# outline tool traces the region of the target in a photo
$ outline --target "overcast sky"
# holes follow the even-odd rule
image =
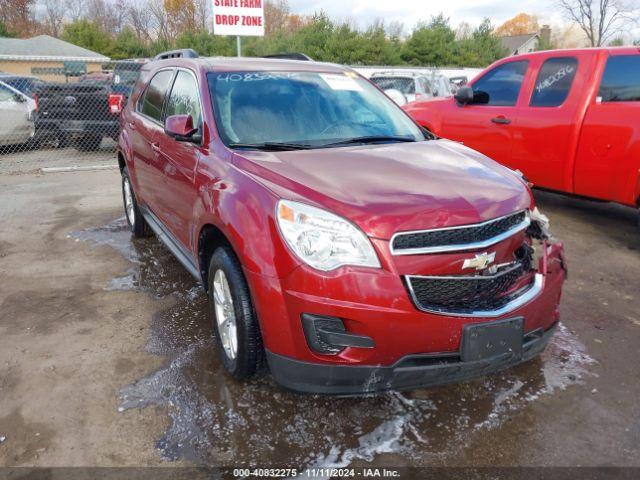
[[[333,18],[352,21],[360,26],[367,25],[378,18],[386,22],[402,21],[406,27],[405,33],[409,33],[414,25],[421,20],[427,20],[432,16],[442,12],[449,17],[453,26],[457,26],[460,22],[465,21],[475,26],[488,16],[496,26],[521,12],[535,14],[544,22],[558,23],[562,22],[562,17],[554,6],[554,0],[393,0],[289,0],[292,12],[302,14],[312,14],[323,9]]]

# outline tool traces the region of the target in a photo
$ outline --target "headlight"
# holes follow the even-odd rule
[[[277,219],[280,230],[287,244],[300,259],[310,266],[319,270],[328,271],[347,265],[380,268],[380,263],[370,241],[362,231],[346,220],[324,210],[296,202],[285,200],[280,200],[277,206]]]

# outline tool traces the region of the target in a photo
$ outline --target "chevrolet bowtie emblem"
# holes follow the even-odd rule
[[[472,259],[466,259],[463,264],[462,270],[473,268],[479,271],[486,269],[490,265],[495,261],[496,252],[490,253],[485,253],[477,255]]]

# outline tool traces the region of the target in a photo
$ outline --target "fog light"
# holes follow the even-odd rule
[[[374,342],[370,337],[348,333],[341,319],[333,317],[322,316],[307,314],[302,314],[302,321],[303,328],[308,345],[315,352],[327,355],[334,355],[339,353],[348,347],[357,348],[374,348]]]

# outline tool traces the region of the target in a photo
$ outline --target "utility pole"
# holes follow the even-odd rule
[[[242,56],[241,51],[241,38],[239,35],[236,37],[237,41],[237,56],[240,57]]]

